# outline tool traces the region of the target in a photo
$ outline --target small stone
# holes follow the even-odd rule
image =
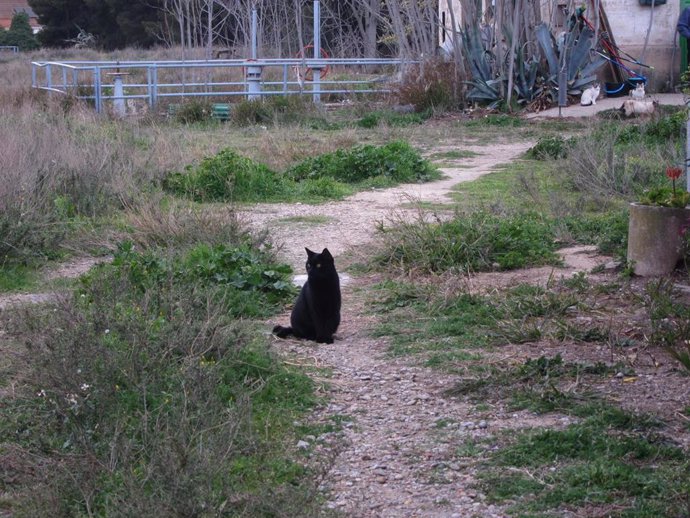
[[[606,263],[605,263],[603,267],[604,270],[614,270],[620,267],[621,263],[618,261],[610,261]]]
[[[475,424],[474,422],[470,421],[466,421],[461,424],[462,427],[465,428],[470,429],[474,428]]]
[[[387,477],[383,475],[380,475],[376,477],[376,482],[378,482],[380,484],[385,484],[387,481]]]
[[[488,424],[485,420],[481,420],[478,424],[478,426],[480,429],[484,429],[488,428]]]
[[[303,450],[304,450],[308,449],[310,445],[309,444],[308,442],[301,440],[297,442],[297,448]]]
[[[623,372],[620,372],[616,373],[615,377],[618,378],[622,378],[624,377],[624,373]]]

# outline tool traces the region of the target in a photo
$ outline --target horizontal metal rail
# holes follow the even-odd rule
[[[18,46],[8,45],[0,45],[0,51],[9,51],[14,53],[18,53],[19,52],[19,48]]]
[[[99,113],[104,110],[104,102],[111,102],[115,114],[126,115],[127,101],[145,99],[150,108],[155,108],[161,99],[192,97],[245,97],[250,100],[274,95],[312,95],[314,102],[320,102],[322,95],[382,94],[390,91],[387,85],[402,67],[413,62],[394,59],[291,58],[287,59],[196,60],[190,61],[60,61],[32,62],[32,88],[64,94],[91,101]],[[325,80],[324,75],[333,67],[352,70],[348,77]],[[386,77],[380,73],[380,67],[391,68]]]

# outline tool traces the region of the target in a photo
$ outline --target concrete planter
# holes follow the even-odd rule
[[[682,257],[684,236],[685,229],[690,225],[690,208],[673,208],[631,203],[629,217],[628,244],[627,257],[628,261],[633,263],[634,273],[641,276],[660,276],[670,274],[675,268]]]

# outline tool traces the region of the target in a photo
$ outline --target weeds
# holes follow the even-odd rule
[[[567,148],[567,143],[565,139],[559,136],[541,137],[536,145],[531,148],[527,151],[527,157],[536,160],[555,159],[566,158],[568,153]]]
[[[395,227],[383,229],[384,249],[375,259],[379,265],[394,265],[408,271],[412,270],[426,272],[504,270],[544,264],[557,264],[551,223],[534,213],[500,215],[484,210],[466,214],[458,213],[450,221],[430,222],[422,215],[414,222],[400,221]]]
[[[268,262],[269,255],[252,249],[198,246],[177,257],[135,252],[130,246],[123,246],[111,265],[100,267],[85,278],[76,294],[43,314],[34,310],[15,323],[13,331],[27,337],[25,388],[5,400],[0,410],[0,434],[18,447],[1,449],[2,465],[22,476],[22,483],[2,488],[13,493],[12,510],[16,516],[46,515],[49,509],[58,515],[109,514],[188,516],[209,513],[269,515],[280,509],[281,515],[304,516],[315,502],[314,490],[305,480],[312,474],[291,449],[295,442],[292,421],[315,402],[313,383],[308,377],[283,365],[270,351],[257,331],[242,318],[264,314],[290,291],[285,268]]]
[[[651,326],[650,343],[662,347],[685,369],[690,373],[690,306],[680,298],[671,279],[659,279],[649,282],[646,286],[644,301]]]
[[[396,141],[382,146],[362,145],[347,149],[342,149],[335,152],[308,159],[288,169],[285,174],[296,181],[329,178],[351,184],[372,182],[379,186],[388,186],[405,182],[425,182],[440,178],[440,174],[407,143],[400,141]]]
[[[613,506],[620,510],[615,516],[650,516],[652,512],[667,516],[674,516],[684,498],[688,466],[681,449],[674,445],[665,443],[651,431],[649,421],[600,404],[577,407],[587,418],[562,430],[531,431],[521,434],[498,452],[489,455],[488,471],[483,477],[482,486],[494,501],[512,501],[511,511],[521,514],[548,513],[567,507],[576,509]],[[511,470],[511,475],[506,478],[505,469]]]
[[[337,199],[351,193],[353,188],[365,188],[371,186],[390,186],[401,182],[428,181],[438,178],[440,174],[410,146],[403,142],[393,142],[383,146],[365,145],[309,158],[290,168],[284,173],[278,173],[229,149],[224,150],[212,157],[205,158],[198,167],[189,166],[186,173],[173,172],[164,180],[164,187],[172,193],[189,197],[197,201],[216,201],[229,200],[243,202],[313,200]]]
[[[459,72],[454,63],[440,60],[431,60],[410,67],[400,83],[396,87],[393,94],[400,104],[405,105],[412,104],[418,112],[435,109],[440,110],[450,108],[458,104],[460,100],[460,95],[453,86],[455,77]]]
[[[429,109],[419,113],[398,113],[394,111],[374,111],[364,116],[356,122],[356,125],[363,128],[373,128],[383,123],[389,126],[406,126],[414,124],[421,124],[431,117],[432,111]]]

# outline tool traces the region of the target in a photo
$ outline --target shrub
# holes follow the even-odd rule
[[[286,175],[297,181],[316,178],[329,177],[347,183],[353,184],[379,177],[386,180],[390,183],[409,182],[423,182],[439,177],[439,174],[431,164],[420,156],[409,144],[401,141],[395,141],[383,146],[361,145],[348,149],[341,149],[334,152],[307,159],[286,171]]]
[[[19,12],[13,15],[9,29],[4,35],[4,41],[3,45],[7,45],[18,46],[21,51],[30,51],[38,49],[40,45],[34,34],[29,22],[29,16],[23,12]]]
[[[565,158],[568,153],[566,140],[562,137],[559,136],[541,137],[537,143],[527,151],[527,157],[532,159],[541,160]]]
[[[273,118],[272,113],[267,104],[259,100],[247,100],[231,105],[230,114],[230,118],[233,123],[239,126],[247,126],[255,124],[266,124],[271,122]]]
[[[289,266],[272,263],[266,252],[256,248],[250,243],[231,245],[213,245],[199,244],[185,252],[183,256],[162,257],[154,251],[136,252],[130,242],[125,242],[119,248],[111,264],[99,265],[94,271],[83,278],[84,285],[88,287],[97,277],[108,276],[122,278],[133,289],[142,294],[154,289],[161,283],[174,282],[178,287],[189,286],[190,294],[196,289],[201,289],[218,300],[218,304],[225,307],[228,313],[237,316],[264,316],[274,310],[295,293],[289,278],[290,270]]]
[[[460,101],[455,88],[455,82],[457,78],[458,70],[455,63],[436,59],[409,67],[399,84],[394,87],[393,95],[401,105],[413,105],[418,112],[422,112],[426,110],[445,109],[458,105]]]
[[[214,156],[205,158],[197,167],[188,166],[185,173],[173,172],[166,178],[163,185],[165,189],[175,194],[187,196],[197,201],[209,201],[232,200],[242,202],[276,200],[284,196],[287,188],[284,178],[263,165],[241,156],[231,149],[224,149]]]
[[[272,515],[303,516],[313,504],[310,490],[304,488],[306,469],[292,454],[294,419],[314,404],[313,381],[286,366],[273,355],[258,334],[228,312],[229,291],[242,290],[247,297],[283,292],[266,270],[282,271],[257,250],[201,247],[182,257],[138,254],[124,245],[112,265],[102,267],[85,279],[78,293],[43,314],[29,312],[15,331],[22,333],[28,346],[23,390],[4,400],[0,412],[0,436],[17,447],[1,449],[0,461],[11,479],[24,478],[23,492],[17,491],[12,506],[19,516],[69,515],[192,516],[229,514],[253,516]],[[231,305],[233,315],[252,315],[238,306]]]
[[[175,113],[175,119],[179,122],[185,124],[189,124],[201,122],[209,119],[212,110],[210,102],[206,101],[192,100],[181,105]]]
[[[554,252],[556,247],[551,222],[533,213],[500,215],[485,211],[479,211],[468,214],[456,214],[452,220],[438,223],[429,222],[422,216],[415,222],[402,222],[390,229],[384,229],[384,250],[375,258],[379,264],[400,265],[406,270],[419,270],[425,272],[439,273],[450,270],[467,270],[482,271],[498,269],[511,269],[544,264],[556,264],[558,259]]]
[[[637,126],[620,126],[607,123],[600,126],[591,133],[574,141],[570,147],[567,159],[553,171],[561,176],[565,170],[569,173],[567,177],[576,190],[597,197],[607,197],[616,196],[628,199],[637,198],[642,191],[663,182],[663,176],[658,174],[658,163],[680,163],[681,150],[677,141],[666,141],[651,145],[639,140],[639,136],[633,137],[629,129]]]

